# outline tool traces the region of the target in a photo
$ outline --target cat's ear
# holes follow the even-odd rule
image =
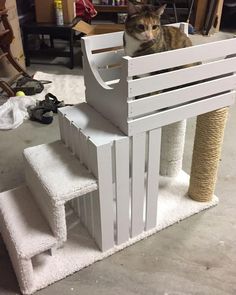
[[[165,9],[167,5],[165,4],[163,5],[156,10],[156,14],[160,17],[164,12]]]
[[[139,5],[134,5],[132,2],[128,1],[127,6],[127,11],[129,16],[131,16],[140,12],[141,10],[141,6]]]

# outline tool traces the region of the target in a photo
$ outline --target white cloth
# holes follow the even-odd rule
[[[24,119],[27,119],[29,116],[27,110],[28,106],[35,106],[36,104],[36,99],[33,98],[28,96],[15,96],[17,97],[12,97],[7,100],[4,104],[0,106],[0,129],[4,130],[13,129],[17,128],[17,127],[23,123]]]

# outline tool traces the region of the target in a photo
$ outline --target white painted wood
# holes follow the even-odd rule
[[[106,67],[109,65],[121,64],[121,59],[124,55],[124,49],[119,49],[119,50],[107,52],[102,52],[94,54],[93,55],[93,59],[95,63],[99,68]]]
[[[91,139],[92,138],[88,138],[88,168],[91,173],[97,178],[98,178],[98,174],[97,159],[97,149],[95,145]]]
[[[102,34],[85,37],[84,37],[80,40],[83,42],[85,41],[87,46],[91,47],[88,49],[91,50],[97,50],[101,49],[108,48],[123,46],[123,32],[116,32],[114,33]]]
[[[100,216],[101,214],[99,196],[99,192],[97,191],[93,191],[95,192],[92,192],[93,203],[92,204],[93,218],[94,225],[93,228],[93,237],[98,247],[102,250],[103,241],[102,236],[101,220]]]
[[[148,157],[147,178],[146,183],[147,181],[147,186],[146,209],[146,217],[145,230],[150,230],[156,226],[157,218],[157,200],[158,196],[159,174],[160,157],[161,135],[161,128],[160,128],[149,131]]]
[[[174,90],[167,93],[161,93],[157,95],[153,95],[146,98],[128,101],[129,115],[128,113],[129,118],[140,116],[163,108],[172,106],[211,95],[219,93],[227,90],[231,90],[236,88],[236,74],[223,78],[216,79],[211,81],[203,82],[203,83]]]
[[[61,140],[65,143],[65,135],[64,126],[63,119],[64,121],[63,116],[63,115],[59,110],[58,113],[58,120],[59,124],[60,136]]]
[[[91,193],[89,193],[85,195],[85,202],[86,218],[86,227],[89,233],[93,236],[94,230],[93,212],[92,197]]]
[[[127,137],[123,139],[115,141],[115,168],[116,174],[115,172],[116,195],[116,239],[117,245],[121,244],[125,242],[129,239],[130,226],[129,217],[130,190],[129,171],[129,138]]]
[[[128,76],[140,75],[147,73],[165,69],[172,68],[183,65],[201,61],[205,61],[218,58],[223,58],[231,54],[235,54],[236,42],[236,38],[226,40],[218,41],[205,44],[197,45],[191,47],[174,50],[140,57],[132,58],[128,58]]]
[[[106,68],[98,69],[98,71],[100,75],[103,80],[103,81],[107,82],[108,81],[112,81],[118,79],[120,79],[121,71],[120,65],[116,67]]]
[[[172,109],[168,109],[164,111],[157,113],[141,118],[128,121],[129,128],[129,132],[128,130],[129,135],[135,134],[141,132],[157,128],[192,117],[205,113],[233,104],[235,101],[235,91],[234,91],[221,95],[216,96],[189,104],[185,105]]]
[[[64,132],[64,136],[65,144],[69,149],[70,145],[70,136],[69,132],[70,128],[70,122],[65,115],[64,117],[63,115],[63,120]]]
[[[71,145],[71,150],[74,155],[76,155],[77,148],[76,144],[78,143],[76,141],[77,137],[78,129],[76,125],[75,125],[73,121],[71,123],[70,129],[70,133],[71,141],[70,139]]]
[[[88,169],[88,161],[89,163],[88,154],[88,145],[87,140],[88,138],[80,128],[79,130],[79,136],[80,142],[79,140],[80,150],[80,160]]]
[[[145,165],[145,156],[146,134],[144,133],[139,133],[134,135],[132,139],[132,182],[131,205],[131,238],[136,236],[144,231],[143,213],[144,207],[144,194],[145,192],[144,187]]]
[[[80,158],[81,149],[80,144],[80,135],[78,126],[73,122],[73,127],[74,125],[73,132],[73,144],[75,156],[81,161]]]
[[[113,203],[113,196],[112,173],[112,161],[111,144],[106,144],[97,148],[97,154],[98,176],[99,198],[100,203],[99,205],[100,209],[101,229],[101,239],[99,247],[103,251],[110,249],[114,246],[114,226]]]
[[[87,223],[86,208],[85,203],[86,205],[85,201],[86,195],[84,196],[80,196],[78,200],[79,201],[80,213],[80,220],[82,224],[86,227]]]
[[[97,111],[110,120],[116,125],[123,131],[127,129],[127,124],[125,123],[127,116],[127,94],[128,90],[127,83],[127,66],[123,65],[128,63],[127,61],[122,59],[122,65],[120,77],[121,77],[120,82],[115,84],[109,87],[104,80],[100,76],[98,68],[93,60],[93,55],[90,47],[89,42],[82,42],[83,56],[83,65],[85,80],[85,87],[86,101],[97,110]]]
[[[194,97],[201,98],[206,96],[200,85],[189,86],[185,89],[180,89],[166,93],[162,93],[158,95],[151,95],[146,102],[142,99],[132,104],[132,100],[138,95],[147,94],[160,90],[178,86],[179,87],[184,84],[223,75],[227,73],[235,72],[236,66],[235,47],[236,49],[236,39],[232,39],[215,42],[156,54],[133,58],[127,56],[121,58],[121,62],[120,79],[117,79],[111,83],[107,80],[115,78],[111,75],[107,75],[108,71],[102,70],[102,77],[99,71],[99,66],[105,67],[111,62],[119,60],[115,52],[107,51],[103,50],[122,43],[122,38],[123,32],[110,35],[85,37],[82,43],[84,69],[86,92],[86,99],[89,104],[106,118],[121,129],[126,135],[130,133],[127,120],[151,113],[156,110],[191,101]],[[133,75],[141,75],[159,70],[172,68],[194,63],[199,61],[208,63],[188,68],[182,69],[153,76],[132,80]],[[217,82],[202,82],[204,88],[209,95],[219,93],[214,91],[214,87],[219,89]],[[219,80],[224,89],[227,88],[223,80]],[[227,84],[233,82],[230,77],[231,82],[225,80]],[[94,50],[102,50],[95,54]],[[184,30],[187,31],[187,25],[185,24]],[[174,24],[174,26],[180,26],[180,24]],[[107,54],[107,63],[105,59]]]
[[[143,94],[173,87],[193,82],[211,78],[216,76],[234,72],[236,68],[236,56],[235,58],[227,59],[191,67],[173,71],[161,74],[128,81],[129,93],[129,97],[132,97]]]

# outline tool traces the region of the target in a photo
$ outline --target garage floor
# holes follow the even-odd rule
[[[236,104],[230,110],[230,114],[225,133],[225,137],[219,171],[216,193],[220,200],[218,206],[187,219],[102,261],[97,263],[46,288],[34,294],[40,295],[65,295],[69,294],[90,295],[100,294],[107,295],[114,294],[139,295],[143,294],[147,295],[223,295],[236,294],[236,139]],[[23,148],[53,141],[59,138],[59,133],[57,116],[55,116],[53,123],[45,126],[35,122],[27,121],[15,130],[7,131],[0,131],[0,192],[13,188],[24,182],[24,176],[22,154]],[[10,295],[21,294],[5,247],[0,237],[0,295]],[[185,171],[190,172],[193,139],[195,127],[195,120],[191,118],[188,122],[183,166]],[[51,73],[65,73],[75,74],[81,71],[81,61],[78,57],[76,68],[71,71],[64,66],[40,65],[32,65],[28,70],[32,73],[38,70]],[[196,43],[200,40],[208,42],[211,38],[194,36]],[[214,39],[221,38],[227,35],[221,33],[213,35]]]

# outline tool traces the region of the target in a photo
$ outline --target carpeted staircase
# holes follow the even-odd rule
[[[17,188],[0,194],[0,230],[9,253],[22,293],[29,294],[71,274],[92,263],[110,255],[166,227],[191,215],[216,204],[217,198],[207,203],[198,203],[186,197],[189,179],[183,171],[175,178],[161,177],[159,187],[157,221],[156,226],[148,230],[144,227],[142,232],[135,236],[131,236],[121,242],[117,237],[122,229],[118,228],[119,220],[116,209],[116,195],[113,176],[116,163],[109,155],[120,140],[127,138],[114,126],[87,104],[84,103],[74,107],[64,107],[59,114],[60,127],[62,140],[26,149],[23,154],[25,167],[26,183]],[[110,187],[115,192],[107,196],[109,181],[114,184]],[[129,221],[133,218],[129,208]],[[107,169],[110,160],[112,165]]]

